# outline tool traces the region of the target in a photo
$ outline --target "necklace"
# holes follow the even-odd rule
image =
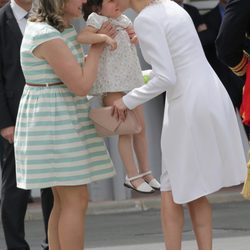
[[[139,12],[144,9],[154,4],[157,4],[162,2],[164,0],[148,0],[147,3],[146,2],[144,6],[142,6],[142,8],[137,11]]]
[[[151,6],[149,5],[157,4],[162,2],[162,0],[149,0],[146,6]]]
[[[148,5],[155,4],[162,2],[161,0],[150,0],[148,4]]]

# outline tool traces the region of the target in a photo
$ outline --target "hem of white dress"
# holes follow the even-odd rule
[[[209,195],[218,191],[223,188],[226,188],[236,186],[241,184],[245,181],[242,180],[242,181],[232,184],[222,185],[222,184],[211,190],[210,191],[197,193],[197,194],[193,196],[188,199],[184,200],[180,200],[176,199],[174,193],[172,192],[174,202],[177,204],[184,204],[188,203],[205,196]],[[161,192],[168,192],[172,191],[171,189],[167,190],[162,190],[161,188]]]
[[[107,179],[114,177],[116,173],[113,171],[114,172],[105,175],[99,176],[94,176],[94,177],[83,180],[76,181],[72,182],[53,182],[41,184],[23,184],[17,183],[17,187],[21,189],[27,190],[36,189],[47,188],[59,186],[71,186],[86,185],[96,181]]]

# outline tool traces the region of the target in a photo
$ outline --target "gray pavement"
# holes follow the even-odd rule
[[[90,202],[86,224],[86,240],[85,245],[87,250],[159,250],[164,249],[163,238],[161,230],[160,215],[159,206],[160,208],[160,194],[146,198],[140,197],[130,200],[115,202]],[[214,250],[250,250],[250,202],[243,199],[239,193],[241,188],[240,186],[235,188],[225,189],[210,196],[209,197],[213,207],[213,218]],[[26,237],[31,246],[31,250],[41,250],[40,243],[44,236],[43,225],[41,218],[41,211],[39,201],[29,205],[26,218]],[[183,238],[183,250],[193,250],[197,249],[195,243],[190,220],[187,212],[185,208],[185,222]],[[5,246],[1,222],[0,225],[0,249],[5,250]]]
[[[146,211],[152,209],[160,209],[160,203],[161,199],[160,196],[160,192],[157,191],[156,193],[148,195],[149,194],[139,194],[135,193],[133,199],[130,199],[118,201],[106,201],[90,202],[88,208],[88,215],[109,214],[113,214],[127,212]],[[208,196],[208,198],[212,204],[218,203],[237,202],[244,201],[244,198],[240,194],[242,187],[242,185],[229,188],[225,188],[219,191]],[[34,203],[29,205],[26,216],[26,220],[42,219],[41,208],[39,199]]]
[[[215,239],[213,243],[214,249],[219,250],[249,250],[250,238],[250,237],[234,237],[236,238]],[[154,244],[150,244],[130,245],[122,246],[110,247],[92,248],[88,248],[86,249],[93,250],[163,250],[164,248],[164,244],[162,243],[156,243]],[[190,240],[192,241],[184,241],[182,245],[182,249],[187,250],[193,250],[197,249],[197,247],[194,240]]]
[[[226,239],[215,239],[214,242],[214,249],[219,250],[245,250],[249,249],[249,242],[250,238],[248,237],[236,237],[238,238]],[[156,243],[154,244],[145,244],[135,245],[119,246],[115,247],[99,248],[88,248],[86,249],[97,250],[157,250],[164,249],[164,244],[162,243]],[[192,250],[197,249],[195,242],[196,241],[184,241],[182,245],[182,248],[186,250]]]
[[[145,250],[149,249],[158,250],[164,249],[163,238],[161,230],[160,217],[160,211],[157,209],[148,209],[150,210],[119,214],[101,215],[90,215],[87,220],[86,249],[101,250],[123,250],[127,249],[136,250]],[[250,250],[250,202],[246,201],[241,202],[213,203],[213,220],[214,250]],[[183,250],[193,250],[197,249],[194,239],[191,223],[186,208],[185,211],[185,221],[183,239]]]

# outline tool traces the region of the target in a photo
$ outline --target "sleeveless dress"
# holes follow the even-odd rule
[[[64,85],[59,85],[46,87],[30,86],[26,85],[20,102],[15,131],[15,149],[16,169],[17,187],[24,189],[42,188],[55,186],[78,185],[86,184],[101,179],[112,177],[114,174],[114,168],[104,143],[103,139],[97,136],[95,128],[88,116],[89,112],[89,104],[86,97],[79,97],[74,94]],[[54,39],[62,39],[72,51],[79,64],[83,64],[83,52],[80,45],[76,41],[76,33],[73,27],[66,29],[61,33],[59,31],[45,23],[40,23],[28,22],[21,47],[21,63],[25,78],[27,83],[38,84],[55,83],[61,81],[47,62],[34,56],[32,52],[36,47],[45,42]]]
[[[89,93],[91,95],[101,95],[108,92],[126,92],[138,87],[142,86],[144,83],[140,65],[135,45],[131,44],[129,37],[125,29],[132,25],[131,21],[127,16],[123,15],[115,19],[105,17],[97,14],[93,12],[88,18],[87,25],[95,28],[99,30],[104,22],[108,21],[117,29],[117,34],[115,38],[117,42],[117,49],[111,51],[109,45],[105,48],[99,62],[98,72],[96,81],[93,86]]]

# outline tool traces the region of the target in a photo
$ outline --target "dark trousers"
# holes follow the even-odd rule
[[[48,234],[47,236],[48,228],[48,223],[50,215],[53,205],[53,194],[51,188],[45,188],[40,190],[41,194],[41,202],[42,210],[44,225],[45,233],[45,237],[44,241],[41,246],[42,246],[42,249],[47,250],[49,250],[48,245]]]
[[[1,200],[1,215],[4,234],[7,247],[8,250],[31,250],[25,238],[24,218],[26,213],[29,195],[29,191],[17,188],[16,185],[15,159],[14,156],[14,146],[4,139],[2,139],[2,154],[1,161],[2,177]],[[53,196],[50,188],[41,191],[41,195],[42,209],[43,213],[46,236],[45,241],[47,244],[47,235],[48,221],[50,213],[53,203]],[[45,243],[45,246],[43,249],[48,249]]]

